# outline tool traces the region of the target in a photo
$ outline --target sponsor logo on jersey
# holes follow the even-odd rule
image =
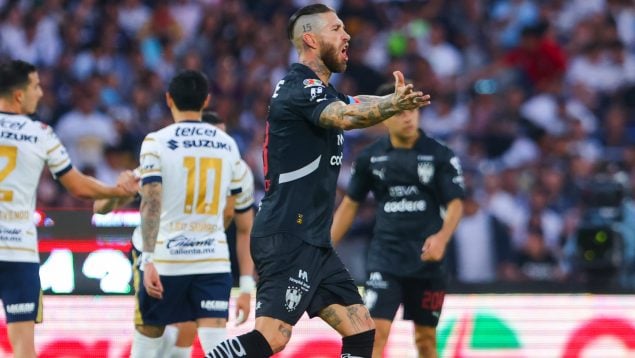
[[[0,117],[0,126],[1,128],[17,130],[22,130],[26,124],[28,122],[26,121],[12,121],[5,117]]]
[[[425,200],[421,200],[411,201],[404,198],[404,199],[397,201],[389,201],[384,204],[384,211],[387,213],[417,212],[422,212],[426,210],[426,204]]]
[[[420,162],[419,164],[418,162],[417,173],[418,175],[421,183],[425,184],[429,183],[434,174],[434,167],[433,163],[429,162]]]
[[[376,156],[371,156],[370,161],[371,163],[382,162],[389,160],[387,156],[380,156],[374,157]]]
[[[3,131],[1,132],[0,133],[0,138],[8,139],[18,141],[24,141],[32,143],[37,143],[38,139],[38,137],[34,135],[29,135],[4,131]]]
[[[202,240],[197,240],[187,237],[183,235],[179,235],[175,237],[168,240],[166,245],[167,249],[187,247],[189,248],[194,247],[210,247],[214,245],[215,241],[213,238],[209,238]]]
[[[201,309],[203,309],[209,311],[224,311],[228,310],[229,306],[229,302],[227,301],[215,300],[201,300]]]
[[[318,86],[322,86],[323,87],[324,85],[322,81],[318,79],[305,79],[303,82],[304,88],[314,87]]]
[[[385,168],[380,168],[382,169],[372,169],[372,174],[379,178],[380,180],[384,180],[385,178]]]
[[[341,155],[334,155],[330,157],[330,165],[333,166],[342,166],[343,154],[339,154]]]
[[[410,186],[395,186],[389,187],[389,195],[392,197],[401,197],[419,194],[419,190],[416,186],[412,185]]]
[[[317,97],[323,94],[323,87],[312,87],[310,91],[310,101],[314,101]]]
[[[172,139],[167,142],[167,145],[169,149],[174,150],[177,148],[178,148],[178,142]]]
[[[195,136],[195,135],[215,137],[217,130],[213,128],[199,127],[177,127],[175,131],[175,136],[180,137]]]
[[[19,303],[7,305],[6,308],[7,313],[14,314],[25,314],[32,313],[35,309],[35,303],[33,302],[29,302],[27,303]]]
[[[221,149],[231,151],[231,146],[227,143],[209,140],[203,139],[196,140],[184,140],[182,143],[184,148],[201,147],[208,148]]]

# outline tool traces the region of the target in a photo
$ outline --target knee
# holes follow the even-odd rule
[[[415,331],[415,343],[419,352],[423,354],[427,357],[432,356],[431,353],[436,351],[436,330],[432,329],[427,329],[423,331]]]
[[[291,337],[291,329],[288,329],[288,331],[281,332],[279,331],[276,333],[269,337],[265,336],[265,337],[269,343],[272,350],[275,353],[281,352],[286,346],[289,342]]]
[[[138,325],[134,326],[138,332],[147,337],[152,338],[158,338],[162,336],[164,332],[165,327],[163,326]]]

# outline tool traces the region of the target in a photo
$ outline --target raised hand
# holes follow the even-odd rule
[[[430,95],[425,95],[420,91],[414,91],[412,84],[405,84],[405,80],[401,71],[394,71],[393,73],[395,80],[395,91],[392,97],[392,105],[399,110],[410,110],[419,108],[430,104]]]
[[[127,170],[120,173],[117,180],[117,185],[123,189],[127,192],[132,196],[136,195],[139,189],[139,177],[135,175],[133,171]]]

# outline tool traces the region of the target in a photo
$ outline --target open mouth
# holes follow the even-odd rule
[[[341,54],[346,62],[347,60],[348,62],[348,46],[346,46],[341,50]]]

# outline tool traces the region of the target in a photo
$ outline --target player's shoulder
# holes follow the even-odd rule
[[[453,156],[454,154],[453,150],[452,150],[447,143],[439,139],[428,136],[425,132],[421,132],[422,134],[415,147],[419,151],[424,151],[428,152],[431,150],[435,153],[449,155]]]
[[[369,158],[374,156],[378,156],[385,155],[391,146],[389,136],[384,136],[377,139],[365,147],[360,154]]]

